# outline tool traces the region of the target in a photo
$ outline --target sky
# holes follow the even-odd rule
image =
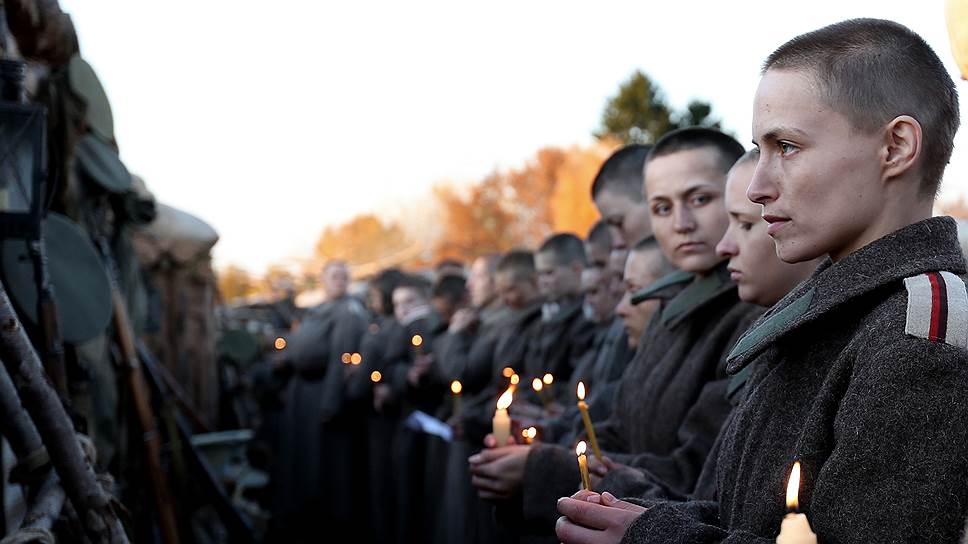
[[[943,0],[906,1],[718,2],[570,1],[406,2],[360,0],[352,2],[213,0],[59,0],[74,20],[83,55],[98,73],[111,101],[122,159],[131,171],[142,176],[160,201],[195,214],[213,225],[222,236],[214,251],[216,268],[234,264],[259,274],[269,265],[308,256],[323,229],[366,211],[412,220],[426,214],[432,185],[443,182],[468,183],[495,169],[519,166],[543,146],[590,144],[606,100],[638,68],[660,85],[673,105],[680,107],[692,99],[708,100],[723,124],[749,148],[752,101],[762,60],[776,47],[796,35],[850,17],[875,17],[895,20],[922,34],[957,79],[958,71],[948,43]],[[960,131],[943,187],[943,199],[968,196],[968,130]],[[958,80],[962,111],[968,112],[968,83]]]

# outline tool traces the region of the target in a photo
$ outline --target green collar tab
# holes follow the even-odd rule
[[[669,301],[663,309],[661,315],[661,322],[668,327],[672,322],[712,299],[720,292],[727,283],[717,269],[704,277],[698,279],[687,286],[676,296]]]
[[[631,299],[631,304],[636,305],[652,298],[658,298],[658,294],[662,291],[673,286],[691,281],[694,277],[693,274],[679,270],[664,276],[653,283],[632,294]]]
[[[787,325],[805,313],[810,307],[816,292],[816,288],[811,288],[798,298],[785,307],[778,311],[761,322],[754,328],[741,337],[728,356],[726,360],[732,360],[746,353],[765,339],[779,332]]]

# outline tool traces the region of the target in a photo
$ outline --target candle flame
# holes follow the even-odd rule
[[[507,410],[512,403],[513,395],[513,388],[508,388],[499,398],[497,402],[497,408],[501,410]]]
[[[382,376],[381,372],[375,370],[370,374],[370,378],[373,383],[378,383],[382,380]]]
[[[502,369],[502,375],[506,378],[510,378],[513,374],[514,376],[514,371],[511,367],[507,366],[509,367],[504,367],[503,371]]]
[[[353,353],[350,357],[350,363],[353,365],[357,365],[361,364],[362,360],[362,357],[360,353]]]
[[[533,439],[535,438],[537,434],[537,430],[534,426],[530,427],[524,431],[526,439],[527,438]]]
[[[282,350],[286,347],[287,343],[285,339],[281,337],[277,337],[274,342],[274,346],[276,350]]]
[[[550,373],[545,373],[542,379],[544,384],[546,385],[550,385],[553,383],[554,379],[553,375]]]
[[[450,388],[451,388],[452,393],[456,395],[461,393],[462,389],[462,385],[460,381],[456,380],[454,380],[451,384]]]
[[[580,456],[585,454],[586,452],[587,447],[585,441],[579,441],[576,447],[576,455]]]
[[[350,364],[351,362],[351,354],[349,353],[344,353],[341,355],[341,359],[342,363],[346,364]]]
[[[798,494],[800,482],[800,462],[796,461],[793,466],[787,486],[786,497],[786,501],[787,509],[791,511],[797,510],[799,506],[798,501]]]
[[[411,340],[411,344],[415,347],[419,347],[423,344],[423,340],[422,336],[418,334],[419,335],[414,335]]]
[[[578,383],[577,390],[577,396],[579,400],[584,400],[586,394],[585,387],[583,381],[579,381]]]
[[[534,378],[532,382],[532,388],[533,388],[535,392],[539,392],[542,390],[543,386],[542,380],[538,378]]]
[[[516,374],[512,374],[510,378],[510,384],[515,386],[519,383],[520,379],[520,377]]]

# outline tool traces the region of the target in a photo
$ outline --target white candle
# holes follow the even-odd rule
[[[799,506],[798,496],[800,479],[800,462],[796,461],[793,466],[787,487],[786,496],[786,502],[789,513],[784,518],[781,524],[781,530],[776,540],[776,544],[817,544],[817,538],[810,527],[809,522],[805,514],[795,512]]]
[[[497,443],[498,447],[506,446],[510,436],[511,420],[508,413],[508,409],[512,401],[513,395],[513,391],[510,387],[498,399],[495,413],[492,422],[492,431]]]

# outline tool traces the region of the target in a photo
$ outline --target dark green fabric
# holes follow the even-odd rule
[[[113,114],[105,91],[98,77],[92,67],[78,55],[74,55],[68,65],[68,81],[70,88],[85,104],[85,119],[89,127],[102,138],[108,141],[113,141],[115,137],[114,132]]]
[[[111,193],[122,193],[130,189],[132,184],[131,175],[120,159],[115,148],[98,137],[92,134],[85,134],[78,142],[75,148],[75,153],[78,166],[85,178]]]
[[[691,282],[694,276],[690,273],[678,270],[660,278],[654,283],[638,291],[631,296],[631,304],[638,304],[652,298],[668,298],[661,295],[668,289],[684,283]]]

